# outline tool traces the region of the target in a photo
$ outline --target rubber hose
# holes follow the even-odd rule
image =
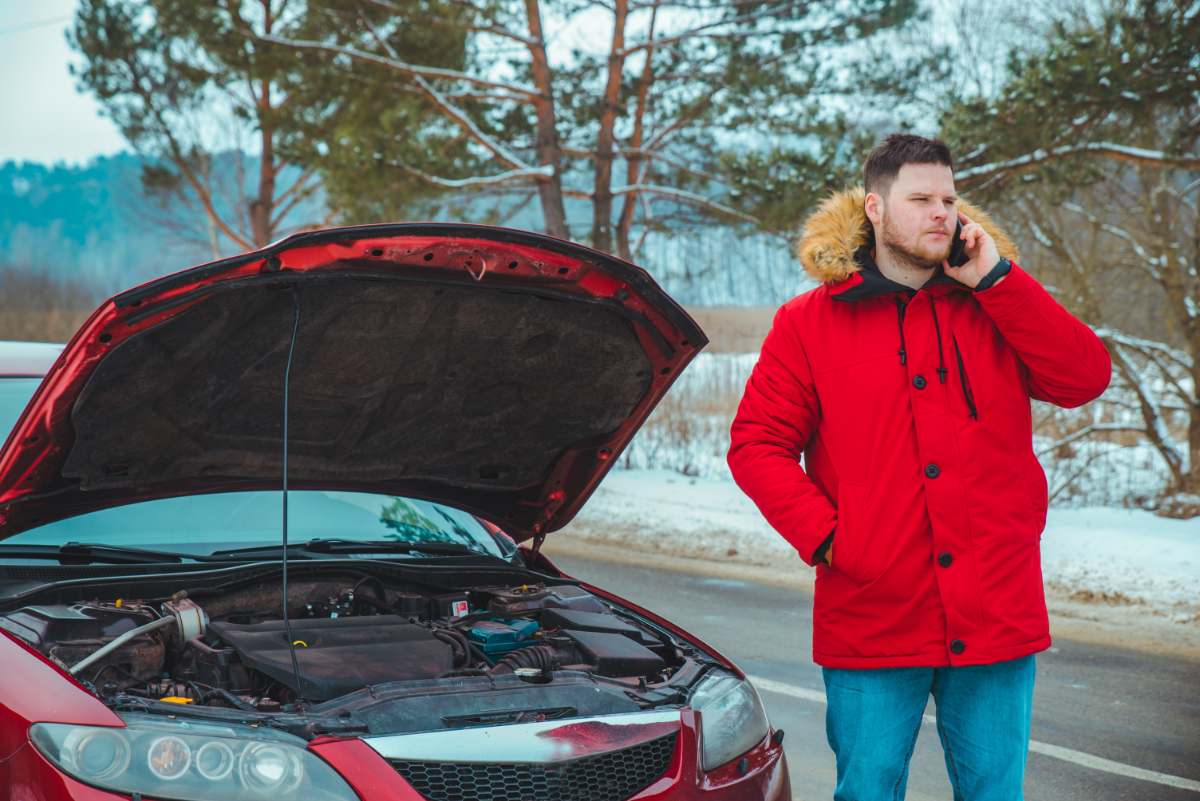
[[[555,648],[549,645],[534,645],[510,652],[505,656],[491,669],[490,673],[498,673],[513,672],[518,668],[535,668],[545,671],[553,670],[558,661],[558,654]]]
[[[468,657],[468,653],[464,639],[459,639],[462,635],[457,632],[453,632],[449,630],[434,629],[432,633],[435,638],[450,645],[454,653],[454,667],[462,667],[467,661]],[[455,634],[459,635],[457,638]]]

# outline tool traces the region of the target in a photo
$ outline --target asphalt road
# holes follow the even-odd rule
[[[1054,648],[1039,655],[1031,752],[1027,763],[1025,798],[1032,801],[1200,801],[1200,663],[1074,642],[1057,637]],[[783,729],[795,800],[831,799],[835,774],[833,756],[825,740],[823,690],[819,668],[811,662],[811,598],[794,590],[736,580],[707,577],[552,554],[555,563],[567,572],[673,620],[733,660],[755,680],[774,726]],[[952,796],[938,737],[929,718],[921,730],[911,767],[907,799],[914,801],[950,800]]]

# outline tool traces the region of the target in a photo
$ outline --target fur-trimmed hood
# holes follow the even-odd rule
[[[807,274],[821,283],[833,283],[841,281],[862,269],[855,257],[855,252],[873,239],[873,230],[864,210],[865,191],[861,186],[836,193],[826,199],[808,219],[794,251]],[[999,228],[987,213],[961,199],[958,204],[959,209],[985,229],[992,237],[1001,256],[1015,262],[1020,260],[1017,247],[1003,230]]]

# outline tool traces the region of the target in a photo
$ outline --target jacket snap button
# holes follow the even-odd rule
[[[914,377],[912,384],[918,389],[924,389],[927,383],[925,378],[921,374]]]
[[[950,650],[955,654],[961,654],[965,649],[965,644],[962,640],[954,639],[950,644]]]
[[[937,464],[931,463],[925,467],[925,475],[930,478],[937,478],[940,474],[940,469]]]
[[[949,567],[952,563],[953,559],[952,555],[948,552],[943,552],[938,556],[937,560],[939,564],[943,567]]]

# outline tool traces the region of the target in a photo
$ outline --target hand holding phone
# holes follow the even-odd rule
[[[943,270],[953,278],[970,287],[974,288],[984,276],[988,274],[1000,259],[994,240],[980,225],[972,220],[962,211],[958,211],[958,222],[950,254],[943,262]]]

